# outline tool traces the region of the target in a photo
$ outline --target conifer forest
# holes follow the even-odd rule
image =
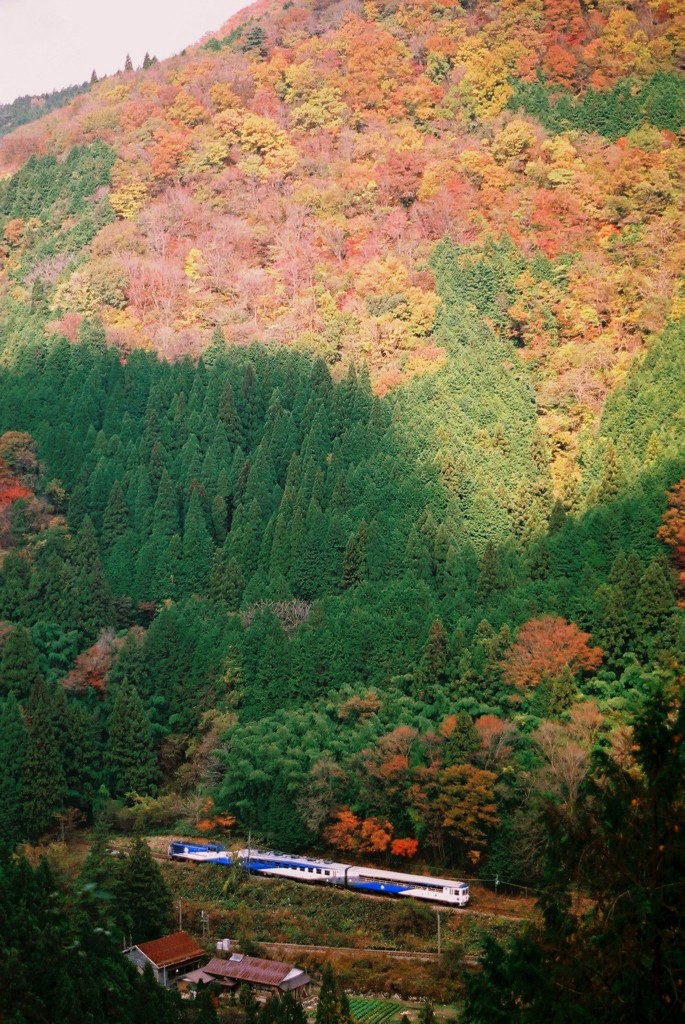
[[[133,68],[32,102],[28,96],[0,109],[0,1017],[7,1024],[194,1024],[358,1024],[342,983],[327,965],[316,1011],[288,997],[259,1006],[246,989],[228,1010],[207,991],[188,1001],[132,968],[120,948],[174,932],[179,892],[149,850],[149,836],[185,836],[482,884],[459,919],[478,913],[478,892],[534,892],[537,904],[509,935],[484,932],[473,955],[444,959],[430,989],[447,1011],[422,1003],[411,1024],[669,1024],[685,1011],[685,397],[685,14],[680,0],[402,0],[259,0],[176,57]],[[216,901],[235,910],[245,953],[251,951],[244,880],[229,875]],[[422,926],[419,910],[407,925],[408,949]]]

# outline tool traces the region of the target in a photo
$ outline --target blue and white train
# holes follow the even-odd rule
[[[199,844],[179,840],[172,841],[168,848],[168,856],[172,859],[200,863],[213,863],[230,867],[235,860],[252,873],[286,878],[302,882],[327,884],[379,895],[403,896],[460,907],[469,903],[470,893],[468,884],[456,880],[362,867],[327,860],[270,851],[242,849],[234,852],[219,844]]]

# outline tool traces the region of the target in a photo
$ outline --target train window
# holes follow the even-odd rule
[[[330,876],[331,874],[331,872],[329,870],[325,870],[324,873],[326,876]]]

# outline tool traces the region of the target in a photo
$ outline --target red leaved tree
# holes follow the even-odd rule
[[[334,822],[324,830],[323,837],[327,843],[339,850],[351,853],[357,849],[358,841],[358,829],[361,821],[349,808],[343,807],[336,813]]]
[[[0,507],[10,505],[21,498],[29,497],[32,493],[30,489],[24,486],[14,477],[9,472],[5,464],[0,460]]]
[[[393,856],[403,857],[409,859],[413,858],[416,854],[418,850],[418,841],[410,838],[396,839],[392,841],[391,848],[391,852]]]
[[[392,839],[393,827],[391,823],[374,818],[362,819],[353,813],[349,808],[343,807],[335,815],[336,820],[324,832],[324,839],[338,850],[357,853],[384,853],[390,845]]]
[[[534,688],[544,679],[556,680],[566,668],[575,676],[582,671],[593,671],[601,664],[602,648],[589,646],[590,634],[582,631],[575,625],[558,616],[543,616],[529,621],[522,626],[517,639],[506,655],[503,662],[503,674],[506,681],[524,691]]]

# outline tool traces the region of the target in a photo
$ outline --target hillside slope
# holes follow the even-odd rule
[[[456,6],[438,3],[259,3],[236,16],[215,37],[162,64],[104,80],[66,107],[0,142],[0,168],[19,174],[0,187],[1,271],[6,293],[21,301],[40,280],[50,304],[46,330],[75,337],[81,317],[102,316],[110,342],[124,350],[153,347],[164,356],[198,355],[220,326],[229,342],[272,341],[320,354],[330,363],[365,359],[380,394],[409,377],[443,365],[456,333],[442,318],[432,256],[437,242],[446,237],[470,280],[461,279],[464,318],[483,320],[529,364],[545,431],[555,438],[555,450],[574,456],[577,433],[593,419],[629,364],[670,316],[682,314],[682,198],[685,167],[677,133],[685,124],[685,93],[679,68],[684,22],[676,4],[640,2],[628,7],[610,0],[588,8],[574,0]],[[71,215],[45,185],[73,147],[108,147],[109,163],[88,202],[99,218],[88,230],[68,232]]]

